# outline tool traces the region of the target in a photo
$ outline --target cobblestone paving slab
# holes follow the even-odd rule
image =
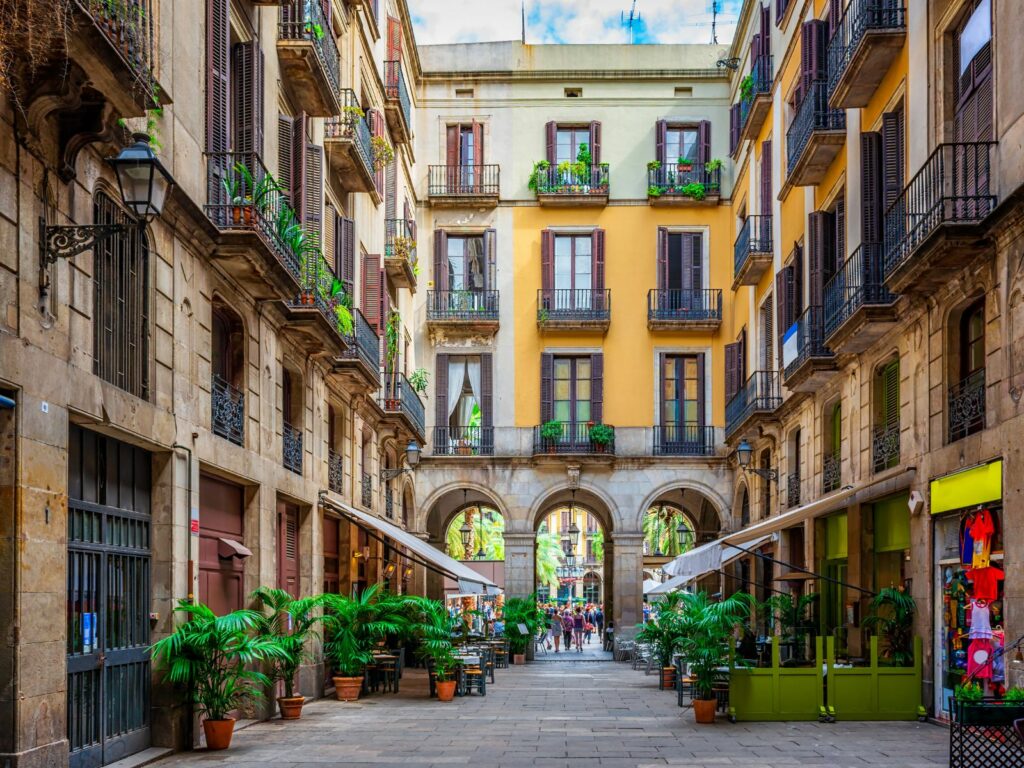
[[[237,732],[231,750],[213,753],[199,751],[172,756],[156,763],[157,768],[200,766],[236,768],[301,768],[395,766],[414,768],[469,766],[476,768],[552,768],[680,766],[691,768],[933,768],[948,764],[948,733],[939,726],[915,723],[731,723],[721,718],[712,726],[696,726],[691,710],[678,709],[674,692],[658,691],[656,676],[632,670],[628,664],[561,661],[500,670],[486,697],[470,696],[446,705],[428,698],[425,674],[420,670],[407,670],[400,695],[376,695],[354,704],[325,700],[308,703],[299,722],[272,720]]]

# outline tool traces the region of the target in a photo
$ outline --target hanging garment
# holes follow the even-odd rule
[[[999,586],[998,582],[1004,580],[1004,573],[1000,568],[993,566],[970,570],[969,577],[974,585],[971,595],[974,600],[985,600],[990,602],[999,599]]]
[[[971,623],[969,635],[969,639],[991,639],[993,635],[991,625],[989,608],[987,604],[983,605],[976,601],[972,601]]]
[[[990,555],[992,539],[995,530],[990,512],[985,508],[976,513],[969,522],[967,527],[973,542],[973,555],[971,563],[973,568],[984,568],[990,566]]]
[[[967,654],[967,672],[969,677],[975,680],[992,679],[992,659],[993,649],[991,641],[987,639],[976,639],[971,642]]]
[[[1005,658],[1003,651],[1005,639],[1003,630],[997,629],[993,631],[993,638],[992,642],[993,646],[992,679],[995,682],[1004,682],[1006,678],[1005,671]]]

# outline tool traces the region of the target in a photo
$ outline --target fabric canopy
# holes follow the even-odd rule
[[[660,592],[672,591],[706,574],[720,570],[722,566],[745,554],[744,550],[726,545],[726,538],[724,537],[700,546],[681,555],[662,567],[663,571],[674,577],[660,586]],[[744,549],[755,549],[770,539],[772,536],[766,535],[744,544]],[[674,586],[667,588],[669,584]]]
[[[345,517],[363,529],[376,531],[392,540],[396,544],[405,548],[417,557],[458,582],[460,592],[467,594],[486,594],[495,595],[503,591],[493,581],[454,559],[412,534],[371,514],[358,510],[346,504],[337,502],[326,496],[321,496],[322,503]]]
[[[643,585],[642,589],[644,594],[649,594],[653,590],[661,585],[661,582],[651,579],[647,579],[643,581]]]

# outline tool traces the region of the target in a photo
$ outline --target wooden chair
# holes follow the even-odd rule
[[[507,639],[502,644],[495,649],[495,666],[498,668],[505,669],[509,668],[509,657]]]
[[[464,693],[468,695],[474,689],[479,692],[481,696],[486,696],[486,675],[481,663],[476,665],[466,665],[463,670],[464,682]]]

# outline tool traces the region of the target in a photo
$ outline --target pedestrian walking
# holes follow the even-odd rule
[[[576,645],[578,654],[583,652],[583,637],[584,633],[585,619],[583,615],[582,608],[577,607],[573,619],[573,638]]]
[[[597,628],[599,635],[603,636],[604,624],[604,615],[602,606],[598,604],[595,614],[595,624]]]
[[[559,652],[564,629],[561,615],[556,610],[551,614],[550,621],[550,626],[549,631],[554,643],[554,653]]]
[[[563,637],[567,651],[571,650],[573,639],[573,618],[571,613],[567,607],[562,617],[563,633]]]

